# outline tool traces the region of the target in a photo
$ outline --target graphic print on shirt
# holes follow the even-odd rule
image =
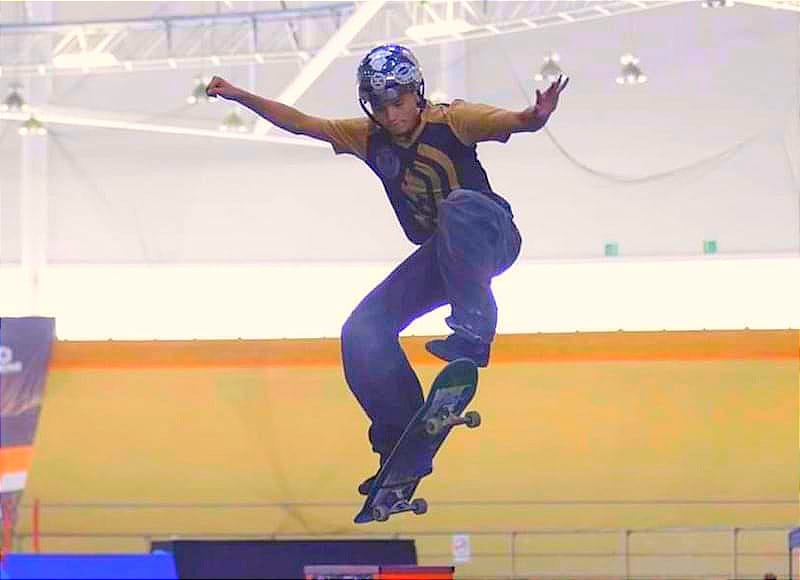
[[[391,147],[383,147],[378,152],[376,156],[376,165],[383,180],[393,180],[399,175],[401,167],[401,162],[399,157]]]
[[[430,145],[419,143],[416,148],[416,154],[413,164],[406,169],[401,182],[401,190],[409,204],[414,220],[426,230],[433,230],[437,224],[437,208],[439,203],[452,191],[460,187],[455,168],[449,157],[440,150]]]

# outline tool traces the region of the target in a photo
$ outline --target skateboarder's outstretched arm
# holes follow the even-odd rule
[[[542,93],[538,88],[535,92],[536,94],[536,101],[534,105],[524,110],[520,114],[524,131],[535,131],[545,125],[547,120],[557,106],[560,93],[565,89],[569,81],[569,77],[565,79],[561,75]]]
[[[454,100],[448,108],[448,123],[455,134],[463,144],[470,146],[483,141],[495,141],[506,142],[512,134],[537,131],[543,128],[558,105],[559,96],[570,80],[560,76],[543,92],[536,89],[536,103],[521,111],[513,111],[485,104],[467,103],[459,99]]]
[[[311,137],[331,143],[337,149],[336,145],[341,145],[342,137],[337,131],[340,122],[312,116],[279,102],[261,97],[235,86],[218,76],[214,76],[206,87],[206,94],[210,96],[219,97],[237,102],[248,108],[274,125],[292,133]]]

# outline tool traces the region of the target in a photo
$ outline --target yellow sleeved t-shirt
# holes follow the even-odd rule
[[[323,121],[323,131],[337,154],[351,153],[365,162],[380,178],[406,234],[413,243],[422,243],[436,228],[438,203],[456,189],[465,188],[494,195],[486,174],[477,157],[476,144],[483,141],[506,142],[513,132],[522,128],[517,113],[488,105],[456,100],[449,104],[427,104],[421,113],[421,122],[408,139],[396,139],[366,117]]]

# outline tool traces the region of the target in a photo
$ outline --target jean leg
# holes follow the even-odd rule
[[[491,288],[491,279],[509,268],[519,254],[521,246],[521,237],[509,212],[483,194],[467,190],[456,190],[439,205],[439,224],[435,237],[437,241],[437,254],[447,296],[452,308],[452,314],[445,321],[456,332],[470,339],[489,344],[494,339],[497,322],[497,307]]]
[[[351,390],[372,422],[369,435],[373,450],[383,456],[389,453],[410,420],[423,403],[423,395],[420,382],[399,343],[399,333],[418,317],[446,303],[444,288],[437,264],[435,244],[430,239],[402,263],[382,282],[362,300],[344,324],[341,337],[342,353],[345,377]]]

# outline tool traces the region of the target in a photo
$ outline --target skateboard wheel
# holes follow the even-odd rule
[[[381,522],[389,520],[389,510],[384,506],[377,506],[373,508],[373,518],[377,521],[381,521]]]
[[[414,514],[419,515],[425,514],[428,510],[428,505],[425,499],[420,498],[412,501],[411,506]]]
[[[464,417],[468,428],[474,428],[478,427],[481,423],[481,417],[479,413],[475,411],[471,411],[466,413]]]
[[[429,435],[434,436],[440,433],[442,428],[442,424],[439,420],[435,418],[431,418],[426,421],[425,426],[426,431]]]

